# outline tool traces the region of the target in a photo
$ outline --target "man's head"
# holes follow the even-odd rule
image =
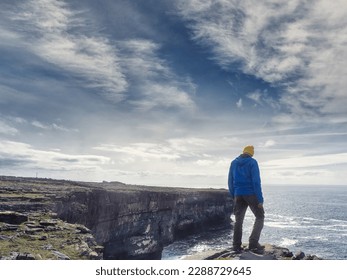
[[[243,152],[243,154],[246,154],[251,156],[252,158],[254,154],[254,146],[249,145],[249,146],[244,147]]]

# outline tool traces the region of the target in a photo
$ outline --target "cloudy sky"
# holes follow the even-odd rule
[[[93,181],[118,181],[138,184],[176,186],[226,187],[228,169],[232,159],[239,155],[245,145],[255,145],[255,157],[259,162],[263,184],[347,184],[347,2],[343,0],[288,0],[228,0],[84,0],[0,0],[0,174],[5,175],[58,178]]]

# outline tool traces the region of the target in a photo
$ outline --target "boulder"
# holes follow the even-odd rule
[[[28,253],[18,253],[17,257],[16,255],[16,260],[34,260],[36,259],[32,254]]]
[[[57,257],[58,257],[59,260],[70,260],[70,258],[66,255],[58,251],[53,250],[52,253]]]
[[[301,260],[305,258],[305,253],[301,251],[297,252],[293,258],[293,260]]]

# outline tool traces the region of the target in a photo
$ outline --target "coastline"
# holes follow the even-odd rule
[[[56,256],[53,252],[58,251],[63,254],[63,259],[95,259],[126,260],[158,260],[162,258],[163,247],[195,233],[214,228],[226,228],[230,226],[230,217],[232,210],[232,202],[226,190],[205,189],[172,188],[131,185],[115,182],[103,182],[99,183],[46,179],[0,176],[0,249],[0,259],[59,259],[62,255]],[[76,243],[75,239],[82,239],[79,228],[83,228],[83,232],[88,233],[86,240]],[[81,225],[76,229],[75,224]]]

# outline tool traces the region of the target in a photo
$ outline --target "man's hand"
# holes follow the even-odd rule
[[[263,209],[263,205],[264,204],[260,203],[258,204],[258,208]]]

